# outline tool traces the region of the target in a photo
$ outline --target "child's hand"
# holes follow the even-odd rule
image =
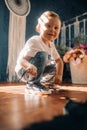
[[[61,78],[59,74],[59,76],[57,75],[53,78],[53,82],[56,84],[61,84],[62,82],[62,75]]]
[[[32,64],[30,65],[28,65],[30,66],[26,69],[28,74],[32,76],[32,77],[36,77],[37,75],[37,68]]]

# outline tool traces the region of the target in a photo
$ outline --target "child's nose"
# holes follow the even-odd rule
[[[50,29],[53,31],[55,31],[55,28],[53,27]]]

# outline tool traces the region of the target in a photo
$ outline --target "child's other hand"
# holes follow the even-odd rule
[[[36,77],[37,75],[37,68],[32,64],[30,65],[28,65],[30,66],[26,69],[28,74],[32,76],[32,77]]]
[[[53,79],[53,82],[56,84],[61,84],[62,82],[62,75],[60,79],[60,75],[58,78],[57,74]]]

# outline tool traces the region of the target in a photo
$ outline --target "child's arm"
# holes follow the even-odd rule
[[[26,57],[22,57],[19,62],[20,62],[20,64],[24,70],[27,70],[27,73],[33,76],[34,77],[38,76],[37,75],[37,69],[34,65],[29,62],[29,59],[32,57],[27,56]]]
[[[63,60],[60,58],[59,57],[56,61],[56,74],[54,78],[54,83],[57,84],[61,84],[62,82],[63,70]]]

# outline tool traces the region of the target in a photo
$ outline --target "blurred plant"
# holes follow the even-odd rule
[[[61,46],[56,46],[57,50],[61,57],[63,57],[65,53],[71,49],[71,48],[64,45],[59,45]]]
[[[85,55],[87,55],[87,36],[83,35],[79,35],[79,36],[74,38],[73,43],[74,41],[74,47],[69,51],[67,51],[63,57],[63,59],[65,63],[69,63],[71,58],[75,58],[74,59],[76,62],[76,64],[80,64],[83,60]]]
[[[73,42],[74,46],[78,46],[78,45],[83,43],[87,43],[87,36],[82,34],[77,35],[79,36],[74,37]]]

